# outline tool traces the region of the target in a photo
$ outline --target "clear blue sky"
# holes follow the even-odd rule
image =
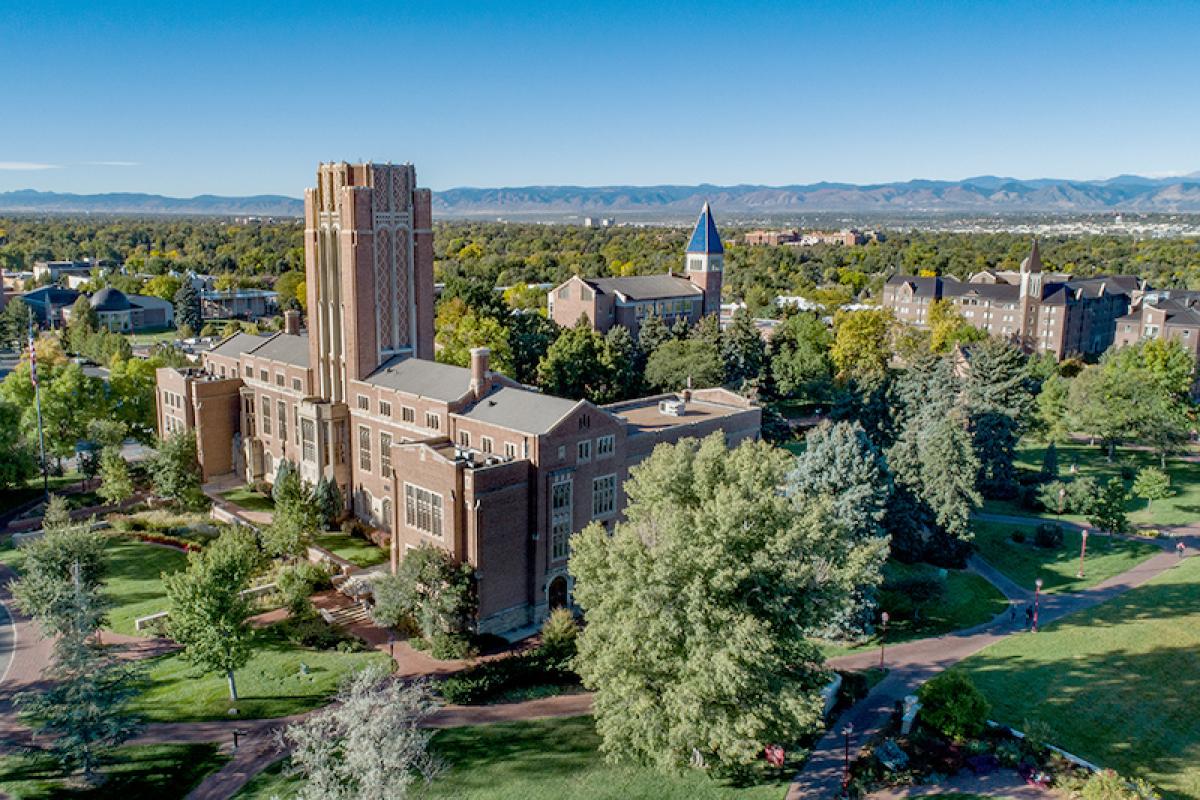
[[[299,196],[322,159],[413,161],[423,184],[438,189],[464,185],[863,182],[995,174],[1029,177],[1098,178],[1124,173],[1159,174],[1200,171],[1200,3],[1104,2],[821,2],[469,3],[398,0],[388,3],[288,2],[171,2],[0,0],[0,190],[146,191],[173,195],[279,193]]]

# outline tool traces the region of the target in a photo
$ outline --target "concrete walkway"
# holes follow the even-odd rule
[[[887,652],[888,675],[862,700],[842,714],[816,744],[805,765],[788,789],[787,800],[840,796],[845,754],[845,730],[851,725],[850,759],[856,758],[862,744],[880,732],[890,719],[897,701],[914,692],[925,681],[969,656],[1009,635],[1024,630],[1023,617],[1014,625],[1006,612],[988,623],[973,629],[893,646]],[[1179,558],[1165,547],[1163,552],[1150,558],[1126,572],[1081,592],[1043,595],[1039,617],[1041,624],[1049,623],[1081,610],[1095,606],[1145,583],[1179,563]],[[871,651],[830,659],[829,666],[841,669],[862,669],[878,664],[878,652]],[[1029,593],[1007,581],[1001,581],[998,587],[1007,595],[1008,591]],[[1197,540],[1190,538],[1185,541],[1190,556],[1196,554]]]

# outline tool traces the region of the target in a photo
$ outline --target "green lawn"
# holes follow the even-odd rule
[[[0,510],[8,510],[34,500],[39,499],[44,496],[43,481],[40,475],[28,481],[22,487],[0,490]],[[69,473],[63,476],[50,476],[47,481],[47,485],[51,493],[66,487],[77,486],[82,482],[82,476],[77,473]]]
[[[116,632],[129,635],[135,635],[134,622],[136,618],[166,610],[167,602],[161,575],[178,571],[186,568],[186,554],[172,548],[110,536],[106,544],[107,569],[105,594],[112,600],[108,627]]]
[[[128,800],[151,797],[161,800],[180,800],[208,774],[220,768],[229,758],[219,752],[217,744],[172,744],[149,746],[127,746],[114,751],[103,770],[107,780],[100,786],[89,790],[78,786],[66,786],[58,765],[46,756],[11,755],[0,759],[0,790],[15,800]]]
[[[247,486],[242,487],[220,494],[222,498],[250,511],[274,512],[274,504],[271,498],[260,493]]]
[[[948,569],[946,573],[946,589],[941,599],[921,608],[920,621],[894,619],[889,624],[887,635],[888,644],[935,636],[971,627],[989,621],[1008,606],[1002,593],[983,578],[969,571]],[[890,560],[884,567],[884,579],[897,580],[912,576],[937,572],[939,568],[926,564],[905,564]],[[822,651],[827,658],[879,647],[880,638],[878,634],[852,646],[836,642],[822,643]]]
[[[424,800],[562,800],[625,800],[629,798],[653,798],[657,800],[780,800],[795,769],[782,769],[777,779],[757,786],[734,787],[695,773],[673,775],[642,768],[613,766],[606,763],[598,750],[599,740],[590,717],[573,718],[455,728],[436,733],[433,748],[445,761],[448,769],[427,788],[422,787],[413,795]],[[282,800],[294,797],[298,781],[282,776],[282,763],[265,773],[235,796],[240,800],[266,800],[276,795]]]
[[[134,635],[134,619],[166,609],[166,599],[161,577],[162,572],[174,572],[187,566],[185,553],[169,548],[112,536],[107,538],[105,545],[107,573],[105,594],[113,602],[109,612],[109,628],[119,633]],[[0,549],[0,560],[20,573],[22,560],[21,551],[7,539]]]
[[[1054,730],[1054,743],[1084,758],[1125,773],[1145,777],[1177,797],[1200,797],[1200,714],[1196,713],[1196,699],[1200,684],[1200,558],[1190,558],[1149,583],[1097,607],[1046,626],[1040,633],[1010,636],[965,661],[961,664],[992,703],[992,719],[1019,727],[1030,718],[1044,720]]]
[[[369,567],[386,562],[390,556],[387,551],[371,542],[361,538],[340,533],[325,533],[314,538],[314,543],[328,550],[338,556],[360,567]]]
[[[1152,543],[1095,535],[1089,536],[1085,561],[1085,578],[1077,578],[1081,545],[1081,532],[1065,527],[1063,546],[1056,549],[1041,548],[1034,544],[1034,527],[975,521],[973,527],[980,556],[1020,586],[1031,588],[1038,577],[1044,580],[1043,590],[1048,592],[1075,591],[1087,588],[1128,570],[1159,552],[1160,548]],[[1011,533],[1017,529],[1023,530],[1027,536],[1024,543],[1012,542]]]
[[[144,345],[150,345],[162,342],[172,342],[183,339],[176,329],[172,328],[162,329],[162,330],[142,332],[127,336],[131,345],[135,346]]]
[[[249,664],[234,672],[240,700],[236,703],[240,718],[251,719],[280,717],[312,709],[324,704],[348,675],[371,664],[387,664],[387,654],[373,651],[348,653],[332,650],[321,651],[299,647],[287,642],[274,627],[257,632]],[[179,653],[147,661],[149,687],[133,701],[137,711],[150,721],[190,721],[226,719],[231,705],[225,675],[203,674],[186,662]],[[307,665],[308,674],[302,674],[301,664]]]
[[[1152,514],[1144,500],[1131,496],[1126,505],[1131,523],[1136,526],[1169,526],[1186,524],[1200,520],[1200,464],[1168,458],[1167,471],[1172,480],[1175,496],[1155,502]],[[1071,478],[1071,464],[1078,464],[1077,476],[1090,476],[1102,482],[1112,477],[1119,477],[1121,462],[1131,462],[1138,467],[1158,466],[1159,460],[1153,453],[1118,448],[1114,463],[1107,463],[1103,448],[1079,444],[1058,446],[1059,475],[1064,480]],[[1038,470],[1042,468],[1045,445],[1025,441],[1017,450],[1017,466]],[[995,513],[1017,514],[1034,516],[1033,512],[1028,511],[1009,501],[987,501],[983,510]],[[1064,519],[1084,523],[1084,518],[1078,515],[1063,515]],[[1041,514],[1048,518],[1054,518],[1054,514]]]

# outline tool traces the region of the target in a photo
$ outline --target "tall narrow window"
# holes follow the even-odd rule
[[[381,400],[379,403],[379,412],[381,416],[388,417],[392,417],[392,408],[390,402]]]
[[[610,515],[615,511],[616,503],[616,474],[610,474],[593,479],[592,512],[592,518],[598,518]]]
[[[386,432],[380,432],[380,455],[381,475],[385,478],[390,478],[392,473],[391,468],[391,457],[392,435]]]
[[[302,447],[302,457],[304,461],[311,463],[316,461],[314,421],[309,419],[302,419],[300,424]]]
[[[573,500],[573,486],[571,473],[562,473],[554,478],[551,494],[551,555],[554,560],[560,560],[567,557],[569,549],[569,540],[572,528]]]
[[[272,431],[271,418],[271,400],[267,397],[263,396],[261,399],[262,419],[262,423],[261,427],[263,435],[270,435]]]
[[[359,426],[359,445],[360,469],[368,472],[371,471],[371,437],[369,428],[366,426]]]
[[[405,521],[407,526],[439,538],[443,536],[443,505],[442,496],[423,488],[405,483]]]
[[[282,401],[278,401],[276,406],[278,414],[279,428],[279,437],[286,442],[287,436],[287,413],[286,404]]]

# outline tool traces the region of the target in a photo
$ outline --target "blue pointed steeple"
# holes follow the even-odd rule
[[[708,254],[723,254],[723,246],[708,203],[705,203],[686,250],[687,253]]]

